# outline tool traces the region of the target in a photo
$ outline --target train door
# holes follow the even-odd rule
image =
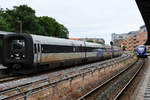
[[[106,59],[106,54],[107,50],[104,46],[103,51],[103,58]]]
[[[42,44],[38,43],[36,45],[36,62],[39,63],[41,62],[41,45]]]
[[[86,51],[87,53],[86,48],[86,43],[84,41],[84,47],[83,48],[84,54],[84,58],[87,59],[87,55]]]
[[[83,47],[81,43],[80,45],[79,49],[80,47],[81,58],[84,59],[85,55],[83,51]]]

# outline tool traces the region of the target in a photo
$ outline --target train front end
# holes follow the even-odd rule
[[[9,68],[17,69],[20,68],[30,67],[33,63],[33,41],[31,36],[26,34],[11,34],[4,36],[3,41],[3,49],[2,47],[3,52],[2,59],[2,63],[3,65],[8,67]]]
[[[141,58],[143,58],[147,57],[146,54],[146,46],[142,45],[141,45],[136,48],[137,52],[137,56]]]

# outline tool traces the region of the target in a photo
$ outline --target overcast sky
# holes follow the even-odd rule
[[[7,8],[11,9],[14,6],[18,6],[24,4],[25,4],[31,7],[36,11],[36,15],[39,16],[47,16],[55,18],[57,21],[67,27],[70,33],[69,32],[69,37],[72,38],[89,38],[93,37],[100,38],[104,38],[107,44],[111,39],[111,33],[128,33],[129,31],[133,31],[138,30],[140,26],[144,24],[143,20],[135,2],[135,0],[0,0],[0,7],[3,8]]]

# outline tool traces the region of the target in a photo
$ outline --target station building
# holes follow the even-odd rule
[[[125,41],[126,39],[126,43],[127,41],[125,48],[126,46],[126,50],[131,51],[133,51],[136,47],[137,46],[136,43],[136,33],[131,33],[126,37]]]

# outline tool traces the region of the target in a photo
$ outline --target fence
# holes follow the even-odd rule
[[[33,89],[32,89],[29,91],[23,94],[23,96],[18,98],[17,100],[38,100],[36,99],[41,100],[53,100],[57,98],[57,99],[60,98],[63,100],[64,97],[64,100],[67,99],[71,99],[70,93],[74,91],[75,92],[74,97],[78,97],[82,92],[80,91],[86,88],[86,85],[90,85],[85,83],[85,82],[90,81],[94,79],[95,80],[99,80],[99,78],[103,75],[99,73],[102,71],[103,71],[105,75],[105,73],[106,69],[110,67],[112,68],[113,67],[115,68],[116,65],[119,65],[120,62],[124,62],[124,60],[126,60],[131,57],[131,58],[134,56],[130,57],[132,56],[129,57],[125,57],[124,59],[118,59],[118,61],[112,61],[110,65],[110,63],[108,64],[102,65],[104,66],[100,68],[96,67],[93,69],[86,72],[81,73],[67,77],[65,77],[55,82],[47,81],[47,85],[46,85],[43,87],[35,87],[38,89],[35,89],[33,85]],[[72,88],[76,88],[79,87],[79,89],[75,90]],[[66,80],[69,83],[67,84],[66,84]],[[126,62],[125,65],[127,64]],[[59,95],[58,93],[59,90]],[[80,80],[80,84],[79,82]],[[65,83],[63,83],[64,81]]]

